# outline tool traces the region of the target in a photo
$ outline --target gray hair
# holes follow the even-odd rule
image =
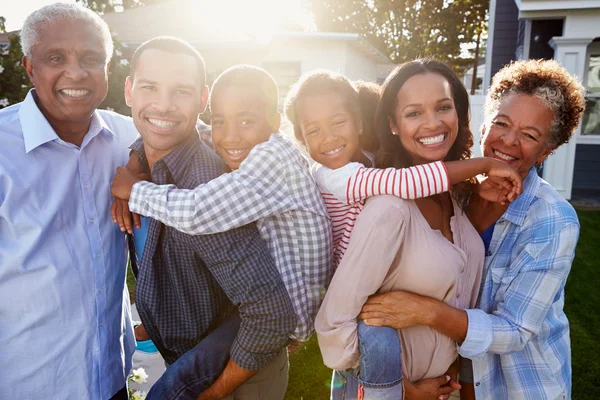
[[[23,53],[26,57],[31,58],[32,51],[40,40],[41,31],[44,25],[54,24],[67,19],[83,21],[87,23],[96,30],[103,42],[106,55],[106,63],[111,59],[113,52],[113,43],[109,28],[99,15],[89,9],[78,4],[68,3],[55,3],[43,7],[31,13],[26,19],[20,33],[20,40]]]
[[[567,142],[575,131],[585,108],[584,89],[577,77],[573,76],[555,60],[523,60],[514,62],[504,67],[494,76],[486,97],[485,112],[485,124],[487,125],[498,110],[502,101],[510,95],[527,95],[539,98],[554,114],[550,129],[550,137],[547,146],[557,147]]]

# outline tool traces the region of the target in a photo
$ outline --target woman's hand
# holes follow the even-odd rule
[[[405,399],[408,400],[447,400],[452,392],[460,389],[460,385],[455,381],[451,379],[447,374],[438,378],[426,379],[413,383],[409,382],[405,377],[404,381]]]
[[[427,325],[432,319],[432,314],[431,299],[426,297],[403,291],[394,291],[370,296],[367,301],[363,306],[358,318],[364,320],[365,324],[375,326],[389,326],[393,328],[400,329],[412,326],[423,324]]]

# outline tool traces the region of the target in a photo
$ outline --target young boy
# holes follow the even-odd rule
[[[277,265],[293,305],[297,320],[297,327],[290,339],[305,342],[314,331],[314,319],[332,275],[332,242],[330,221],[318,188],[310,173],[308,161],[293,142],[279,133],[280,120],[277,85],[271,76],[262,69],[242,65],[225,70],[214,83],[209,102],[212,118],[212,140],[215,148],[232,171],[192,190],[180,190],[172,185],[159,186],[148,182],[142,182],[127,170],[121,169],[113,183],[113,195],[129,200],[130,211],[153,218],[187,234],[214,234],[255,222]],[[203,371],[189,371],[191,380]]]

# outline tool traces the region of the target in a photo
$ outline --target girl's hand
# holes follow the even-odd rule
[[[480,189],[480,196],[486,200],[503,202],[502,198],[510,202],[514,201],[518,195],[522,193],[522,179],[517,169],[510,165],[501,161],[494,159],[489,159],[490,164],[488,169],[485,174],[489,178],[481,183],[486,182],[492,179],[487,185]],[[488,193],[495,195],[496,201],[486,197],[485,190],[482,197],[482,189],[487,190],[485,189],[494,189]],[[500,189],[505,189],[505,196],[498,196]]]

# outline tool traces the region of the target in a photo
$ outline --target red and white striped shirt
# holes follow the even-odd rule
[[[400,169],[389,168],[385,169],[367,168],[358,162],[350,163],[343,167],[333,170],[318,164],[312,167],[314,176],[320,189],[332,223],[334,252],[333,267],[337,268],[348,246],[350,238],[356,219],[362,210],[366,199],[372,196],[383,195],[392,195],[405,199],[413,199],[426,197],[448,191],[450,186],[447,171],[442,161]]]

